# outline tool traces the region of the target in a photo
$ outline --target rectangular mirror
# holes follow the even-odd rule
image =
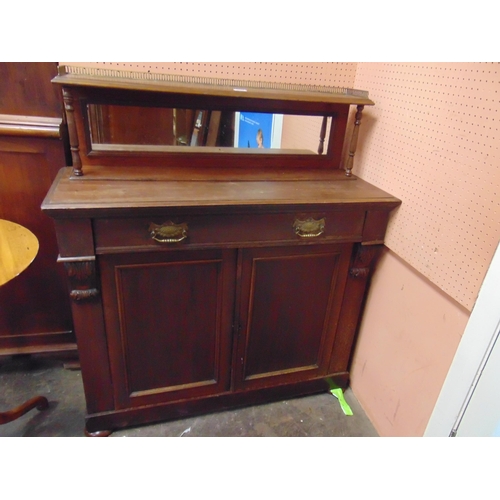
[[[316,155],[325,153],[328,149],[328,140],[331,124],[331,117],[237,111],[226,111],[125,105],[117,104],[93,104],[87,104],[87,117],[89,125],[91,147],[92,151],[147,152],[213,152],[224,153],[277,154],[282,153],[302,155]]]

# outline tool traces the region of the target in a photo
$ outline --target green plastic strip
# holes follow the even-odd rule
[[[346,401],[342,390],[341,388],[330,389],[331,394],[337,398],[343,411],[345,415],[350,416],[354,415],[350,407]]]

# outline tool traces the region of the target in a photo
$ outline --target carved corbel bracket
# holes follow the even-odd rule
[[[368,267],[360,268],[355,267],[351,268],[349,272],[350,276],[351,276],[355,278],[364,278],[369,276],[370,272],[370,268]]]
[[[95,263],[95,258],[90,256],[88,260],[63,260],[68,275],[70,287],[70,298],[76,302],[89,301],[99,296],[99,291],[96,285],[97,281]]]
[[[384,245],[370,245],[368,246],[358,245],[349,271],[349,275],[354,278],[360,278],[364,279],[368,278],[371,273],[373,265],[383,246]]]

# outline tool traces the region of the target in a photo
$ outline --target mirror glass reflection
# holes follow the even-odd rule
[[[328,138],[331,121],[330,117],[288,115],[263,113],[167,108],[121,105],[87,104],[92,149],[105,151],[136,151],[185,152],[207,151],[207,148],[216,148],[217,152],[249,153],[253,154],[286,152],[292,154],[306,154],[310,155],[325,154],[328,147]]]

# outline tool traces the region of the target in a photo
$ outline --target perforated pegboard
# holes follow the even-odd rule
[[[471,310],[500,236],[500,163],[498,130],[500,117],[500,63],[199,63],[60,63],[136,71],[201,75],[212,77],[354,87],[369,91],[375,106],[364,109],[354,173],[403,200],[403,204],[391,218],[386,240],[387,246],[466,308]]]
[[[148,63],[142,62],[134,63],[130,62],[70,63],[61,63],[59,64],[77,65],[89,67],[97,67],[131,71],[174,74],[189,74],[217,78],[239,78],[254,81],[274,81],[290,83],[343,86],[352,87],[356,73],[356,63],[312,63],[246,62],[242,63],[214,62],[178,62],[164,63],[154,62]]]
[[[500,237],[500,157],[499,153],[500,89],[500,63],[371,63],[358,65],[355,87],[368,89],[377,106],[366,109],[360,135],[360,147],[355,173],[402,199],[403,203],[392,218],[386,240],[388,246],[440,288],[468,309],[472,307]]]

